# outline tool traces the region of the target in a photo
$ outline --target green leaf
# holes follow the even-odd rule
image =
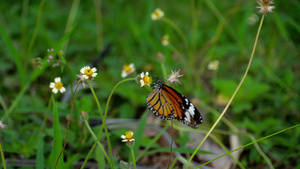
[[[55,100],[53,96],[52,95],[53,109],[53,121],[54,135],[54,139],[52,153],[52,164],[51,168],[54,169],[55,169],[56,162],[59,155],[62,149],[62,141],[60,127],[59,122],[58,113]],[[63,154],[62,154],[59,160],[57,165],[57,169],[61,169],[63,166]]]
[[[37,142],[38,146],[36,160],[36,169],[42,169],[46,168],[44,166],[44,147],[43,149],[44,143],[43,137],[42,135],[39,139],[38,144]]]
[[[148,112],[148,110],[147,110],[143,113],[142,117],[141,117],[136,130],[134,134],[135,143],[134,150],[134,154],[136,155],[140,147],[144,131],[145,131],[146,123],[146,119]]]
[[[105,158],[104,154],[101,150],[99,146],[97,146],[94,152],[95,154],[95,158],[98,163],[98,168],[100,169],[104,169],[105,167]]]

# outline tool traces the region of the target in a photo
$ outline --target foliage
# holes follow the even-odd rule
[[[51,102],[52,95],[48,84],[56,77],[61,77],[65,87],[72,87],[81,68],[95,61],[104,50],[111,46],[109,50],[96,65],[99,75],[91,82],[100,105],[103,109],[102,120],[106,118],[107,125],[102,125],[97,103],[93,94],[89,89],[80,90],[75,94],[74,108],[68,136],[68,148],[63,152],[64,162],[61,166],[79,168],[73,164],[86,160],[98,162],[98,168],[116,166],[122,160],[133,164],[130,150],[121,143],[120,134],[127,130],[120,124],[114,124],[111,119],[136,119],[140,122],[130,121],[128,129],[138,127],[135,131],[136,141],[133,149],[137,162],[144,155],[167,150],[156,143],[159,137],[149,138],[144,135],[147,122],[145,99],[149,92],[143,88],[133,80],[120,84],[123,64],[134,63],[137,74],[149,71],[153,77],[165,78],[163,64],[167,73],[180,69],[184,75],[180,80],[182,84],[173,87],[196,101],[198,109],[203,112],[205,121],[198,132],[208,131],[234,92],[246,68],[254,42],[260,18],[256,8],[256,1],[239,1],[234,2],[210,0],[196,1],[171,1],[152,1],[130,2],[122,0],[110,1],[26,1],[2,1],[0,7],[1,11],[0,24],[0,74],[1,78],[0,88],[1,120],[7,125],[6,129],[0,129],[3,149],[5,159],[11,161],[15,158],[25,160],[37,160],[36,168],[53,168],[53,153],[61,150],[60,143],[64,141],[67,130],[67,120],[73,100],[62,101],[67,94],[55,94]],[[299,103],[300,85],[298,68],[300,63],[298,58],[299,48],[300,25],[297,21],[300,2],[296,1],[287,2],[275,0],[274,13],[266,14],[252,64],[247,76],[221,123],[214,134],[221,134],[217,137],[226,145],[226,133],[238,135],[244,145],[257,139],[266,137],[278,131],[284,130],[299,123]],[[300,149],[298,142],[300,136],[299,127],[258,142],[261,150],[255,146],[247,146],[239,160],[246,168],[268,167],[283,168],[300,167],[299,155]],[[173,151],[191,155],[192,149],[184,149],[185,145],[190,141],[186,130],[176,126],[180,133],[175,139],[180,147]],[[157,6],[165,12],[165,18],[159,21],[152,21],[150,16]],[[91,130],[87,129],[86,124],[79,118],[82,110],[89,113]],[[212,60],[217,60],[221,63],[216,71],[208,70],[207,66]],[[170,38],[170,46],[161,45],[161,38],[167,34]],[[256,16],[258,21],[249,25],[250,16]],[[112,152],[106,158],[101,147],[108,151],[112,147]],[[90,135],[93,131],[100,143],[96,146],[95,139]],[[158,51],[164,55],[164,60],[160,60],[157,56]],[[50,54],[55,58],[48,62]],[[201,150],[196,153],[209,153]],[[55,135],[61,133],[61,139]],[[53,52],[46,51],[54,48]],[[169,123],[162,123],[168,127]],[[95,149],[90,151],[94,144]]]

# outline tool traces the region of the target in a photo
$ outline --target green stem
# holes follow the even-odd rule
[[[100,137],[102,133],[104,126],[104,122],[101,126],[100,131],[97,137],[97,139],[94,143],[88,154],[85,159],[85,160],[82,165],[81,168],[81,169],[85,169],[84,168],[88,160],[96,146],[100,139]],[[108,162],[110,165],[112,169],[112,163],[111,165],[112,161],[111,163],[110,160]]]
[[[238,148],[231,151],[229,151],[229,152],[217,157],[217,158],[211,160],[197,167],[198,168],[200,168],[205,165],[211,163],[211,162],[216,160],[229,154],[236,151],[251,145],[258,142],[266,139],[273,136],[281,133],[286,131],[297,127],[300,126],[300,122],[299,124],[293,126],[279,131],[274,133],[267,136],[254,141]]]
[[[0,142],[0,151],[3,164],[3,168],[6,169],[6,167],[5,158],[3,152],[2,145]]]
[[[153,144],[154,146],[154,142],[155,144],[156,142],[167,129],[170,125],[168,124],[159,132],[161,133],[159,133],[152,139],[151,140],[147,145],[143,151],[142,154],[141,152],[137,158],[137,160],[138,162],[140,158],[144,156],[142,155],[145,155],[149,149],[150,149]]]
[[[7,106],[1,94],[0,95],[0,104],[2,107],[5,114],[8,110]]]
[[[102,145],[98,140],[97,142],[97,138],[90,126],[88,122],[86,121],[88,120],[84,120],[85,124],[88,129],[90,133],[93,137],[103,152],[108,162],[110,161]]]
[[[117,87],[121,84],[128,81],[134,81],[137,79],[135,78],[127,78],[129,79],[125,79],[117,83],[112,90],[108,98],[105,111],[104,120],[105,120],[107,115],[108,109],[109,104],[112,96]]]
[[[97,105],[100,112],[100,113],[102,120],[102,126],[104,126],[104,128],[106,135],[107,142],[109,151],[111,166],[113,169],[115,168],[114,165],[113,161],[112,152],[110,140],[109,135],[106,124],[105,120],[105,116],[103,116],[103,112],[101,108],[100,103],[91,84],[90,80],[88,83],[90,88],[95,100]],[[102,129],[97,137],[101,138],[99,136],[101,132],[102,134]],[[95,141],[97,142],[100,140]]]
[[[162,20],[163,21],[169,25],[176,31],[183,41],[187,49],[188,49],[189,46],[188,41],[184,34],[178,26],[174,24],[171,20],[165,17],[163,17]]]
[[[95,15],[97,30],[97,49],[98,53],[103,47],[103,38],[102,23],[101,6],[101,1],[97,0],[94,0],[95,11]]]
[[[17,106],[19,102],[25,93],[30,84],[30,82],[26,84],[19,93],[16,98],[10,106],[7,111],[2,118],[1,121],[4,122],[9,116]]]
[[[164,61],[161,61],[160,64],[161,64],[161,68],[163,73],[163,77],[166,78],[167,78],[167,75],[165,66]]]
[[[133,149],[133,146],[130,146],[132,158],[133,160],[134,168],[136,169],[136,164],[135,157]]]
[[[65,34],[66,33],[73,27],[76,15],[80,1],[81,0],[74,0],[72,4],[72,5],[69,15],[67,23],[65,30]],[[69,38],[67,39],[66,40],[63,46],[62,45],[62,49],[65,53],[67,50],[69,40]]]
[[[106,124],[105,122],[108,110],[108,106],[111,99],[112,95],[117,87],[122,83],[127,81],[131,81],[136,79],[134,78],[128,78],[130,79],[125,79],[119,82],[115,85],[108,98],[105,111],[105,113],[103,116],[103,112],[100,105],[99,101],[91,84],[91,82],[88,82],[90,88],[99,109],[102,120],[102,124],[101,129],[98,135],[97,139],[89,153],[85,160],[85,162],[83,166],[82,166],[83,168],[87,161],[91,153],[95,147],[96,142],[98,142],[100,138],[101,133],[102,133],[104,127],[104,129],[106,134],[107,142],[109,150],[111,166],[111,168],[115,168],[114,167],[112,156],[112,152],[111,147],[110,140]]]
[[[214,129],[226,112],[228,108],[233,100],[235,96],[239,90],[245,79],[247,75],[251,65],[254,54],[256,47],[258,39],[260,33],[264,18],[265,15],[263,15],[259,26],[255,41],[254,45],[249,62],[246,70],[243,77],[235,91],[228,103],[221,114],[217,120],[206,135],[202,141],[196,149],[192,155],[189,160],[190,163],[191,161],[204,142],[208,137]]]
[[[41,1],[41,2],[39,6],[37,19],[35,27],[34,32],[30,40],[27,53],[25,60],[25,64],[23,65],[28,65],[29,60],[31,53],[32,49],[34,45],[35,40],[38,33],[41,21],[42,16],[42,12],[44,12],[43,9],[44,3],[45,5],[46,0],[45,0]],[[25,71],[24,71],[26,74],[27,67],[25,67]]]
[[[103,112],[100,104],[98,99],[92,86],[90,81],[88,81],[88,84],[93,95],[95,100],[96,100],[97,107],[98,107],[102,121],[104,119],[103,116]]]

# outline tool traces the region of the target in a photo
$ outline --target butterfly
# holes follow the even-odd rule
[[[168,120],[176,119],[189,126],[193,128],[198,128],[198,124],[199,124],[203,123],[203,119],[200,113],[194,105],[187,98],[171,87],[166,85],[162,83],[162,80],[157,80],[157,81],[154,85],[154,90],[147,96],[146,101],[148,108],[156,115],[163,119]]]

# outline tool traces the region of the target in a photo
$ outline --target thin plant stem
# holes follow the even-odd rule
[[[187,62],[185,58],[184,59],[184,55],[180,52],[178,52],[180,51],[171,44],[168,45],[168,46],[171,51],[176,54],[180,57],[182,63],[183,62],[185,67],[186,65],[187,67]]]
[[[255,140],[254,136],[247,132],[243,131],[241,131],[225,117],[221,119],[223,120],[222,121],[228,126],[229,126],[230,129],[235,132],[238,133],[245,135],[245,136],[250,138],[252,141],[256,141]],[[259,154],[261,155],[268,164],[271,167],[269,168],[274,168],[274,167],[270,160],[265,154],[257,143],[254,143],[254,145]],[[216,115],[219,115],[217,111],[208,105],[207,105],[203,103],[203,106],[207,108],[206,109],[210,112],[211,112]]]
[[[104,127],[104,123],[102,123],[99,134],[98,133],[97,139],[94,143],[88,154],[85,159],[81,167],[81,169],[85,169],[84,168],[88,160],[96,146],[100,139],[100,137],[102,133]],[[112,165],[110,161],[110,160],[108,161],[112,169]]]
[[[168,164],[167,169],[170,167],[172,155],[172,150],[174,138],[174,131],[173,124],[173,120],[171,120],[172,131],[171,132],[171,138],[172,136],[170,148],[169,160]]]
[[[146,154],[146,153],[151,147],[155,142],[156,144],[156,142],[167,129],[169,126],[168,122],[167,125],[159,132],[161,133],[159,133],[152,139],[151,140],[146,146],[143,151],[144,152],[140,153],[136,160],[136,161],[140,161],[139,160],[142,156]]]
[[[94,0],[95,11],[95,15],[97,30],[97,51],[101,51],[103,47],[103,38],[102,23],[101,6],[101,1],[97,0]]]
[[[180,159],[183,161],[185,162],[183,163],[188,163],[188,161],[185,161],[187,160],[181,157],[176,157],[173,161],[172,166],[171,164],[170,169],[172,169],[174,166],[177,160]]]
[[[58,162],[66,146],[68,138],[68,135],[70,123],[72,116],[72,114],[74,107],[75,93],[77,92],[79,84],[77,84],[76,88],[73,95],[71,108],[69,117],[67,127],[66,136],[64,144],[62,149],[58,157],[56,162],[55,169],[57,168]]]
[[[279,131],[264,137],[254,141],[238,148],[231,151],[229,151],[229,152],[217,157],[217,158],[211,160],[197,167],[197,168],[201,168],[201,167],[206,165],[207,164],[211,163],[211,162],[216,160],[229,154],[236,151],[251,145],[258,142],[266,139],[281,133],[286,131],[300,126],[300,122],[299,124],[293,126]]]
[[[131,153],[133,161],[134,167],[136,169],[136,164],[135,157],[134,153],[133,146],[130,146]]]
[[[90,126],[87,120],[84,120],[84,122],[90,133],[93,137],[95,140],[96,142],[97,138]],[[110,161],[109,158],[106,153],[102,145],[98,140],[97,143],[98,144],[100,148],[103,152],[108,162]]]
[[[30,40],[27,53],[25,60],[25,64],[24,65],[26,65],[28,65],[29,59],[31,55],[31,52],[33,48],[35,40],[37,36],[41,21],[42,17],[43,7],[46,1],[47,0],[42,0],[40,4],[38,10],[38,14],[36,23],[35,27],[34,32]],[[27,67],[25,66],[25,72],[24,70],[25,74],[27,70]]]
[[[6,120],[13,111],[18,105],[21,99],[27,90],[30,85],[30,82],[26,84],[18,94],[16,98],[10,106],[7,111],[1,119],[2,122],[6,121]]]
[[[176,31],[183,41],[187,49],[189,46],[188,41],[184,34],[178,26],[174,24],[171,20],[165,17],[163,17],[162,20],[169,25]]]
[[[101,118],[103,121],[104,118],[102,109],[97,97],[95,94],[95,92],[92,86],[90,81],[89,80],[88,84],[93,95],[95,100],[96,100],[96,103],[100,113]]]
[[[0,104],[2,107],[5,114],[8,110],[7,106],[1,94],[0,95]]]
[[[117,83],[112,90],[108,98],[105,111],[104,119],[106,119],[107,114],[108,110],[108,107],[112,96],[117,87],[121,84],[128,81],[134,81],[137,79],[135,78],[127,78],[129,79],[125,79]]]
[[[6,166],[5,159],[2,146],[1,141],[0,143],[0,149],[1,157],[3,164],[3,168],[6,169]]]
[[[69,15],[67,22],[66,28],[65,29],[65,33],[66,33],[71,29],[74,24],[74,23],[76,16],[76,15],[80,1],[81,0],[74,0],[72,4],[72,5]],[[66,40],[62,47],[62,51],[65,51],[66,52],[68,47],[69,39],[70,38],[66,39]]]
[[[241,81],[240,82],[234,93],[226,106],[221,114],[217,120],[208,132],[202,141],[196,149],[192,155],[189,160],[190,163],[191,161],[204,142],[208,137],[214,129],[226,112],[228,108],[233,100],[235,96],[239,90],[245,79],[247,75],[251,65],[254,54],[256,47],[258,39],[260,33],[264,18],[265,14],[261,16],[262,17],[258,30],[255,41],[254,45],[249,62],[246,70]]]
[[[111,99],[112,95],[117,87],[119,85],[124,82],[128,81],[132,81],[136,79],[134,78],[128,78],[130,79],[125,79],[119,82],[115,85],[108,98],[106,106],[105,114],[103,116],[103,112],[100,105],[99,101],[91,84],[91,82],[88,82],[88,84],[90,88],[96,102],[102,119],[102,124],[101,129],[99,133],[96,141],[90,151],[88,155],[85,160],[85,162],[82,166],[83,168],[86,163],[91,153],[95,147],[96,142],[97,142],[99,141],[101,133],[102,133],[104,127],[104,129],[106,134],[109,151],[110,156],[111,168],[115,168],[114,167],[112,156],[112,153],[110,141],[106,124],[105,122],[108,110],[108,106]]]
[[[100,113],[102,120],[102,126],[104,126],[104,130],[106,135],[107,143],[109,151],[111,166],[113,169],[115,168],[113,162],[112,152],[110,140],[109,135],[106,124],[105,119],[105,115],[104,117],[103,112],[101,108],[100,103],[91,84],[90,80],[88,83],[90,88],[95,100],[97,105],[100,112]],[[97,138],[96,142],[100,141]],[[103,130],[99,131],[102,132],[102,131]]]

